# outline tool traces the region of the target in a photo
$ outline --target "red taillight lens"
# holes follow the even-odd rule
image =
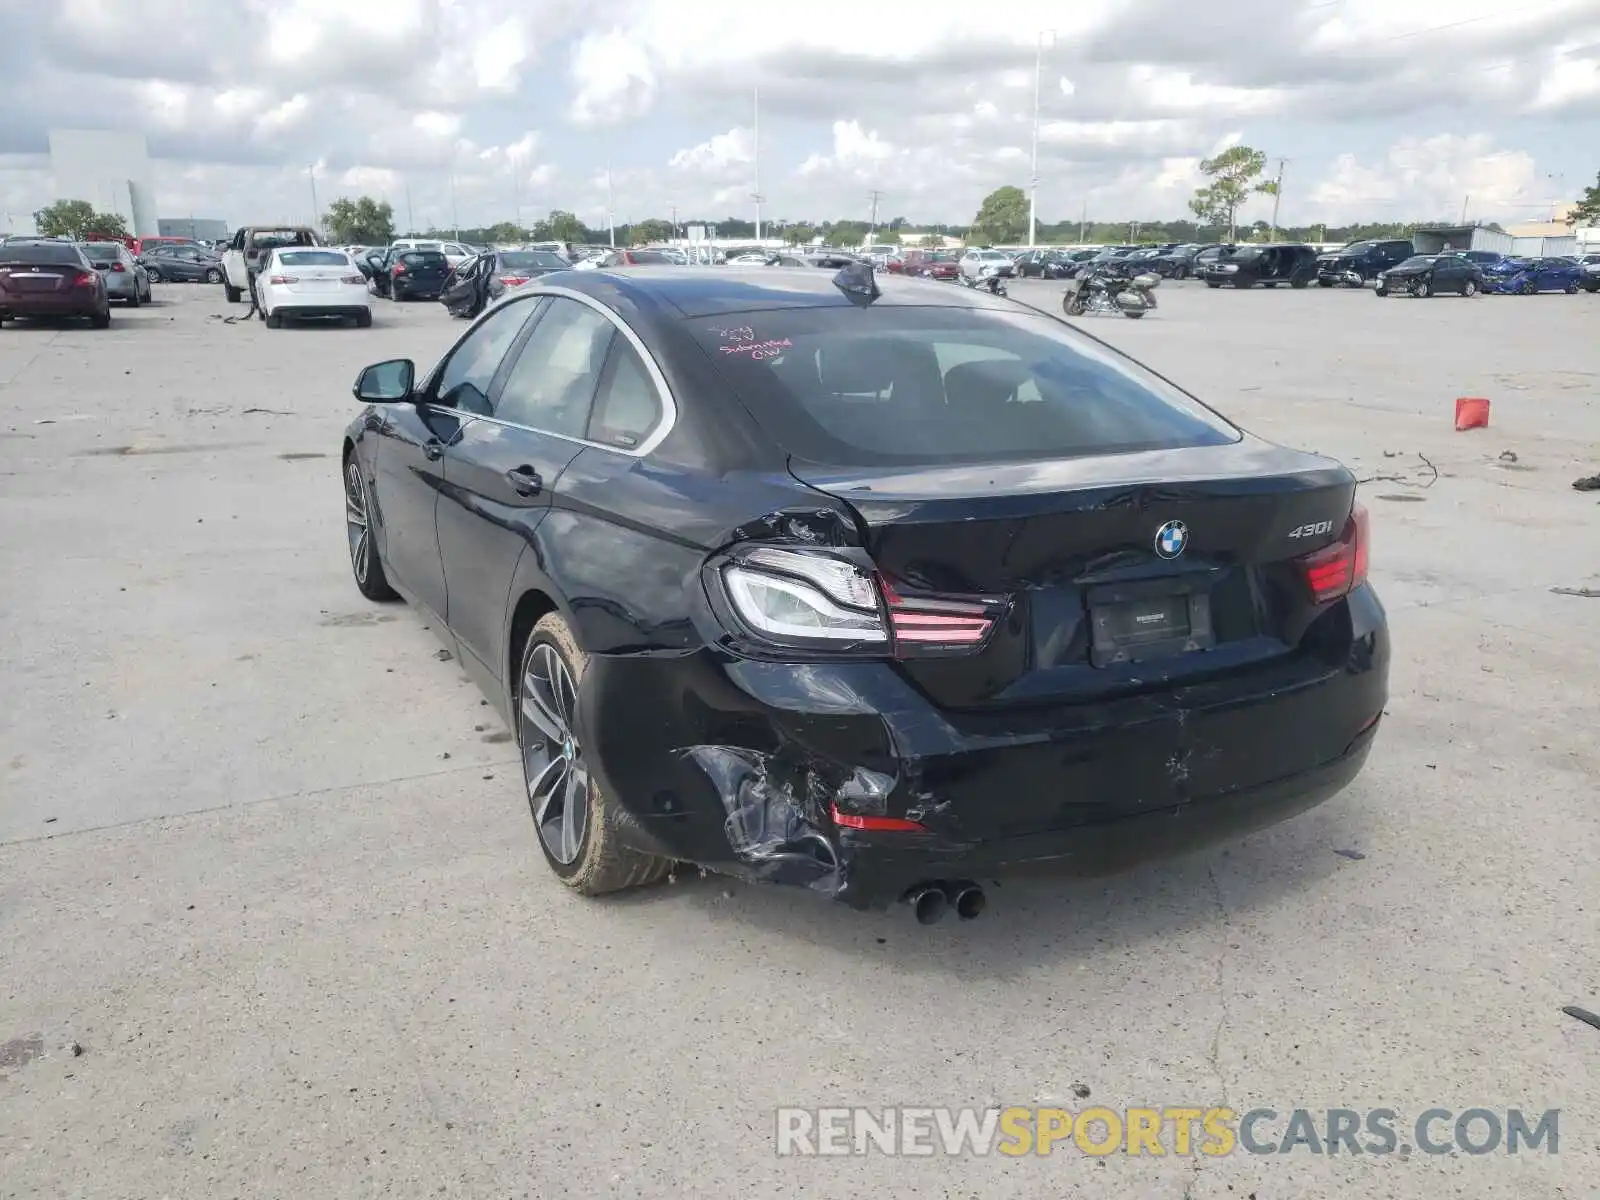
[[[109,270],[115,273],[126,273],[126,270],[123,264],[119,261],[111,263]]]
[[[507,286],[517,286],[527,282],[527,277],[509,276],[500,276],[498,281]]]
[[[269,278],[268,283],[276,285],[281,285],[292,284],[298,282],[298,277],[282,275],[274,275]]]
[[[834,804],[831,813],[834,823],[841,827],[871,832],[924,832],[927,828],[918,822],[904,818],[880,816],[868,816],[844,813]]]
[[[101,278],[98,273],[93,271],[85,272],[80,272],[75,282],[75,286],[84,287],[93,287],[102,283]]]
[[[364,285],[366,281],[365,276],[358,272],[341,277],[341,282],[345,284]]]
[[[984,600],[904,596],[887,576],[879,575],[879,583],[888,611],[891,630],[896,643],[927,648],[970,648],[983,644],[994,627],[995,602]]]
[[[397,274],[405,273],[406,269],[405,264],[396,262],[392,268],[392,274]]]
[[[1368,573],[1370,539],[1368,514],[1363,505],[1355,504],[1338,541],[1298,560],[1313,601],[1320,604],[1341,598],[1366,581]]]

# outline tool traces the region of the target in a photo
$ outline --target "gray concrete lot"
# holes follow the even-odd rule
[[[411,612],[363,602],[348,577],[336,456],[357,367],[393,355],[432,361],[460,328],[435,305],[377,303],[374,329],[225,326],[220,288],[158,284],[154,306],[115,314],[110,331],[5,326],[0,343],[0,1197],[710,1196],[1039,1197],[1588,1197],[1600,1192],[1600,1033],[1559,1012],[1568,1003],[1600,1010],[1599,601],[1550,590],[1600,586],[1600,505],[1569,482],[1600,470],[1600,296],[1376,301],[1369,293],[1165,289],[1150,319],[1081,321],[1268,437],[1341,456],[1361,473],[1396,650],[1389,715],[1365,774],[1341,797],[1237,845],[1103,881],[1006,883],[981,921],[917,927],[905,911],[865,917],[793,892],[698,878],[599,903],[567,895],[541,862],[506,732]],[[1138,1157],[777,1159],[776,1106],[1054,1104],[1396,1109],[1403,1141],[1426,1108],[1561,1109],[1559,1154]],[[1488,430],[1453,432],[1456,395],[1493,400]],[[1054,308],[1060,285],[1022,284],[1016,297]]]

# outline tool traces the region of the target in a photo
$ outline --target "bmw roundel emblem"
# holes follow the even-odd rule
[[[1174,520],[1164,524],[1157,530],[1154,541],[1155,552],[1163,559],[1175,559],[1182,555],[1188,543],[1188,530],[1183,522]]]

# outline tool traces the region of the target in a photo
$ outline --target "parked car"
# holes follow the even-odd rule
[[[515,733],[539,853],[562,884],[587,896],[662,880],[676,862],[804,888],[862,908],[908,899],[921,919],[983,908],[978,884],[1017,867],[1106,865],[1195,848],[1288,818],[1337,793],[1359,773],[1381,724],[1390,655],[1385,613],[1367,580],[1368,528],[1352,473],[1334,461],[1259,440],[1127,357],[1056,319],[981,292],[910,279],[867,299],[838,274],[645,268],[534,281],[489,308],[424,377],[405,359],[365,368],[352,390],[364,406],[342,439],[347,544],[356,587],[371,600],[408,599]]]
[[[1097,248],[1065,252],[1061,269],[1061,277],[1068,279],[1074,278],[1087,264],[1099,260],[1100,252]]]
[[[124,245],[117,241],[83,242],[79,248],[104,281],[108,298],[122,302],[129,308],[136,308],[151,299],[151,282],[146,270]]]
[[[1461,255],[1452,254],[1414,256],[1378,275],[1375,292],[1376,296],[1407,295],[1424,298],[1440,294],[1457,294],[1469,297],[1477,296],[1484,288],[1484,274],[1480,266]]]
[[[192,282],[221,283],[224,277],[221,258],[213,252],[207,251],[197,246],[155,246],[140,259],[151,282]]]
[[[1358,287],[1377,278],[1379,274],[1414,256],[1416,252],[1411,241],[1402,239],[1372,240],[1355,242],[1339,250],[1316,256],[1316,278],[1320,287],[1340,285]]]
[[[441,291],[440,301],[453,316],[474,317],[492,302],[499,299],[508,289],[521,286],[531,279],[557,272],[571,270],[570,264],[562,257],[549,251],[492,251],[467,261],[450,273]]]
[[[1580,284],[1586,291],[1593,293],[1600,290],[1600,253],[1591,253],[1580,256]]]
[[[370,327],[372,320],[368,284],[347,252],[331,247],[276,247],[264,259],[256,280],[258,313],[268,328],[281,328],[285,321],[334,319],[350,321],[358,327]]]
[[[1273,287],[1285,282],[1296,288],[1304,288],[1318,276],[1317,254],[1312,247],[1301,244],[1251,244],[1234,247],[1231,251],[1198,268],[1196,274],[1212,289],[1227,285],[1236,288],[1249,288],[1258,285]]]
[[[1221,244],[1184,244],[1156,256],[1145,267],[1166,278],[1177,280],[1188,278],[1194,271],[1196,259],[1204,251],[1221,248]]]
[[[1014,259],[1017,276],[1024,278],[1035,277],[1043,279],[1059,279],[1065,277],[1067,258],[1065,252],[1052,248],[1025,250]]]
[[[1464,251],[1445,251],[1445,253],[1452,253],[1467,259],[1483,268],[1500,261],[1507,256],[1499,252],[1483,250],[1468,250]]]
[[[380,292],[396,302],[412,299],[438,299],[452,269],[442,250],[410,249],[401,248],[392,249],[387,264],[387,278]]]
[[[311,227],[281,226],[244,227],[237,230],[223,258],[225,296],[228,302],[235,303],[252,291],[252,280],[273,249],[281,247],[316,247],[323,243]]]
[[[1551,291],[1575,293],[1583,286],[1584,276],[1582,267],[1572,259],[1557,257],[1538,258],[1506,258],[1486,269],[1485,274],[1488,291],[1498,294],[1517,294],[1528,295]]]
[[[0,249],[0,323],[20,317],[59,318],[84,317],[97,329],[109,328],[111,319],[108,293],[104,278],[75,243],[59,240],[9,239]]]
[[[444,255],[451,268],[479,253],[467,244],[455,241],[402,238],[394,240],[390,245],[393,250],[407,249],[436,251]]]
[[[991,249],[969,248],[958,261],[958,276],[963,282],[973,283],[987,275],[992,275],[1003,279],[1015,277],[1016,269],[1011,258],[1003,252]]]
[[[907,252],[901,268],[904,274],[944,280],[953,280],[959,276],[959,253],[941,249],[915,249]]]

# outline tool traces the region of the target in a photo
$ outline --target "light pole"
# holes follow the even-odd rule
[[[312,208],[312,226],[314,230],[318,227],[320,210],[316,192],[315,177],[316,166],[312,163],[308,168]]]
[[[616,247],[614,209],[614,190],[612,168],[609,153],[606,168],[607,206],[607,218],[609,243],[612,248]]]
[[[1030,248],[1036,245],[1038,177],[1038,158],[1040,123],[1043,50],[1047,36],[1053,41],[1055,32],[1041,29],[1036,36],[1036,54],[1032,125],[1030,190],[1029,203],[1029,234],[1028,243]]]
[[[1278,171],[1273,186],[1273,206],[1270,239],[1272,243],[1276,241],[1281,198],[1281,188],[1286,160],[1280,158]]]
[[[754,185],[751,197],[755,205],[755,241],[759,245],[762,239],[762,217],[761,208],[764,198],[761,192],[760,181],[760,145],[759,88],[754,88],[753,93],[753,161]]]

